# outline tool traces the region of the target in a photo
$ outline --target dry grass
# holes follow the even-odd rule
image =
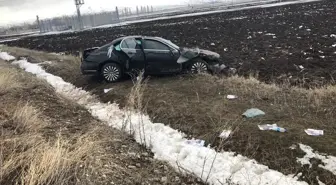
[[[88,173],[94,173],[86,168],[80,168],[86,165],[91,160],[91,156],[102,150],[101,140],[96,137],[96,131],[88,132],[84,134],[73,134],[69,137],[62,136],[60,131],[53,131],[60,133],[55,137],[46,137],[46,129],[50,128],[52,124],[42,111],[33,106],[36,100],[36,95],[23,99],[29,99],[30,102],[23,101],[17,102],[19,96],[27,96],[26,92],[27,91],[33,95],[35,91],[42,96],[46,96],[48,90],[53,91],[49,86],[45,87],[42,95],[39,88],[46,85],[44,81],[36,80],[29,75],[25,74],[18,70],[7,65],[3,65],[4,67],[0,69],[0,83],[2,92],[6,92],[6,94],[0,95],[0,101],[3,102],[0,112],[1,137],[0,142],[0,161],[1,165],[0,178],[0,184],[22,184],[33,185],[56,184],[74,184],[79,183],[81,179],[85,179]],[[95,155],[99,158],[103,155]]]
[[[16,57],[16,58],[23,57],[28,58],[30,63],[45,63],[43,64],[47,71],[51,72],[56,75],[61,76],[60,74],[71,74],[64,79],[67,81],[75,81],[77,77],[80,73],[80,62],[81,64],[80,58],[76,56],[70,55],[53,54],[39,51],[31,50],[23,48],[13,47],[9,47],[2,45],[4,46],[0,46],[0,49]],[[50,64],[47,63],[50,62]]]
[[[7,69],[9,68],[0,68],[0,93],[4,93],[10,91],[10,90],[15,88],[20,87],[20,82],[18,81],[18,77],[17,73],[13,72],[14,71]]]

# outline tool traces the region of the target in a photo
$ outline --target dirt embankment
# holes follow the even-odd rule
[[[46,184],[146,184],[204,184],[192,177],[186,177],[179,174],[166,164],[153,159],[153,154],[137,144],[134,140],[122,132],[113,129],[94,119],[88,111],[69,100],[55,93],[53,88],[47,83],[0,60],[0,99],[1,105],[0,109],[1,143],[1,169],[0,184],[15,184],[19,183],[39,185]]]

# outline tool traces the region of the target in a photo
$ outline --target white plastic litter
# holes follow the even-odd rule
[[[288,131],[284,128],[280,127],[276,124],[265,124],[263,125],[258,125],[259,129],[262,130],[271,130],[279,132],[284,132]]]
[[[223,132],[218,136],[223,139],[227,139],[230,135],[232,132],[231,130],[223,130]]]
[[[330,37],[335,38],[336,38],[336,34],[331,34]]]
[[[305,129],[305,132],[309,135],[313,136],[317,136],[324,135],[324,131],[323,130],[309,129]]]
[[[298,147],[296,146],[298,145],[294,144],[289,147],[291,150],[294,150]]]
[[[232,99],[236,99],[239,98],[235,95],[227,95],[227,99],[232,100]]]
[[[243,112],[243,116],[248,117],[246,118],[251,118],[259,116],[265,115],[265,112],[264,112],[259,109],[255,108],[250,108],[252,109],[248,109],[244,114]]]
[[[108,93],[110,91],[114,89],[112,88],[108,88],[110,89],[104,89],[104,93]]]
[[[301,65],[297,66],[301,69],[303,69],[305,68]]]

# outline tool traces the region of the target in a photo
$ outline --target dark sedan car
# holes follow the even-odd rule
[[[83,74],[97,74],[102,76],[108,82],[115,82],[121,79],[124,74],[134,71],[144,70],[145,74],[153,75],[179,73],[184,71],[188,71],[194,73],[198,73],[212,71],[219,68],[221,69],[226,67],[220,63],[220,58],[219,54],[206,50],[181,48],[174,44],[170,41],[162,38],[156,37],[129,36],[116,39],[110,43],[98,48],[90,48],[83,51],[81,69]]]

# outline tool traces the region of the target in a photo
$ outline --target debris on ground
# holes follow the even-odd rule
[[[232,99],[236,99],[239,98],[235,95],[227,95],[227,99],[232,100]]]
[[[289,147],[291,150],[294,150],[298,147],[296,146],[298,145],[294,144]]]
[[[258,125],[259,129],[262,130],[271,130],[279,132],[284,132],[288,131],[284,128],[280,127],[276,124],[265,124],[263,125]]]
[[[114,89],[112,88],[108,88],[110,89],[104,89],[104,93],[108,93],[110,91]]]
[[[255,108],[250,108],[252,109],[248,109],[244,114],[243,112],[243,116],[248,117],[246,118],[251,118],[259,116],[265,115],[265,112],[264,112],[259,109]]]
[[[305,129],[305,131],[308,135],[313,136],[317,136],[324,135],[324,131],[323,130],[309,129]]]
[[[223,130],[221,134],[218,136],[223,139],[227,139],[230,135],[232,132],[231,130]]]
[[[190,139],[192,140],[187,140],[186,143],[191,145],[203,147],[205,143],[205,141],[203,140],[198,139],[194,140],[196,139]]]

